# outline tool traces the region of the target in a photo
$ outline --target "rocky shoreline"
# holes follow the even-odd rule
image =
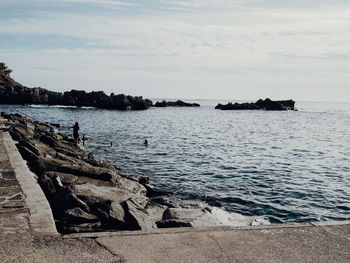
[[[279,111],[296,110],[295,107],[295,101],[291,100],[288,100],[274,101],[268,98],[264,99],[266,100],[259,99],[257,102],[253,103],[231,103],[231,102],[225,105],[219,103],[215,108],[215,109],[226,110],[270,110]]]
[[[52,209],[58,231],[64,234],[71,233],[109,231],[154,229],[158,228],[227,225],[242,226],[256,224],[264,224],[268,222],[254,218],[226,212],[224,210],[206,205],[197,205],[190,208],[184,207],[173,195],[155,189],[150,183],[148,177],[132,175],[123,176],[119,168],[98,160],[90,153],[85,153],[66,136],[58,133],[55,127],[60,125],[48,124],[29,120],[20,115],[2,113],[2,117],[8,120],[8,130],[22,156],[27,161],[29,168],[35,173],[36,178],[47,198]]]
[[[81,107],[85,106],[108,109],[125,110],[143,110],[147,109],[153,105],[152,101],[147,99],[143,99],[142,96],[131,96],[122,94],[116,95],[113,93],[108,96],[103,91],[91,92],[86,92],[82,90],[73,90],[62,93],[50,91],[46,89],[38,87],[32,88],[26,87],[20,84],[7,75],[0,72],[0,104],[34,104],[53,105],[76,106]]]

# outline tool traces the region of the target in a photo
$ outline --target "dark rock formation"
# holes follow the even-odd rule
[[[215,109],[228,110],[274,110],[278,111],[295,110],[295,101],[291,100],[273,101],[271,99],[267,98],[264,100],[261,99],[254,103],[234,103],[236,104],[229,103],[225,105],[219,104],[215,107]]]
[[[78,106],[78,107],[85,106],[109,109],[126,110],[143,110],[152,106],[153,102],[140,96],[129,96],[122,94],[116,95],[113,93],[109,96],[102,91],[92,92],[88,93],[82,90],[74,90],[62,93],[58,92],[53,92],[39,87],[31,88],[23,86],[4,74],[0,72],[0,104],[40,104],[55,105]]]
[[[167,101],[163,100],[162,102],[156,102],[154,105],[154,107],[200,107],[200,105],[196,103],[187,103],[180,100],[174,101],[176,102]]]

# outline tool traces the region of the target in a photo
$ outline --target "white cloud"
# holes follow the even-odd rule
[[[111,5],[122,6],[137,6],[137,4],[133,3],[125,2],[121,1],[107,0],[54,0],[60,2],[78,3],[87,4],[85,3],[103,4]]]
[[[91,42],[104,48],[119,49],[122,54],[135,55],[178,56],[220,57],[249,58],[275,56],[322,57],[350,53],[350,9],[339,12],[316,12],[312,11],[303,13],[283,12],[276,13],[272,12],[250,13],[237,14],[230,24],[230,13],[225,13],[226,21],[222,23],[215,23],[191,22],[195,15],[183,15],[179,18],[175,15],[165,17],[117,18],[93,16],[68,15],[37,19],[13,19],[0,25],[0,32],[8,34],[35,35],[57,35],[63,37],[74,37],[81,38],[87,42]],[[242,20],[249,19],[248,24],[236,24],[235,20]],[[198,22],[203,17],[202,13],[197,19]]]
[[[131,16],[105,16],[73,14],[47,14],[42,17],[28,19],[20,18],[5,20],[0,24],[0,34],[15,34],[23,36],[48,35],[80,38],[84,42],[92,44],[91,48],[79,49],[57,49],[33,50],[23,47],[23,51],[2,49],[3,58],[9,65],[15,68],[14,74],[25,84],[33,86],[39,85],[56,90],[64,90],[73,88],[102,89],[101,84],[107,92],[113,92],[115,87],[124,93],[141,94],[150,97],[219,97],[252,98],[273,94],[282,98],[311,99],[312,94],[316,94],[319,99],[332,98],[338,100],[345,99],[350,100],[350,94],[345,88],[350,81],[350,8],[343,8],[298,10],[290,9],[241,9],[223,12],[202,11],[198,12],[155,13]],[[191,1],[195,6],[199,1]],[[208,5],[214,1],[205,1]]]

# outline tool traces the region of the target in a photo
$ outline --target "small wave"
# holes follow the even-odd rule
[[[64,108],[71,109],[69,108],[74,109],[95,109],[95,107],[84,106],[80,106],[64,105],[38,105],[31,104],[27,105],[23,105],[26,107],[37,108]]]

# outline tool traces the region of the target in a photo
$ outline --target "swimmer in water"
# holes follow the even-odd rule
[[[145,138],[144,145],[145,146],[147,147],[149,144],[148,140],[146,139]]]

